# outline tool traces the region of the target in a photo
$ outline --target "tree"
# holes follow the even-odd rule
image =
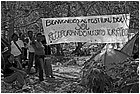
[[[36,33],[39,32],[43,32],[42,21],[41,23],[41,18],[45,18],[64,17],[70,17],[87,16],[104,15],[108,15],[123,14],[130,13],[130,23],[129,28],[132,29],[139,29],[139,2],[137,1],[2,1],[1,4],[1,16],[2,14],[1,22],[2,28],[0,29],[4,30],[4,32],[8,31],[8,35],[9,39],[12,34],[12,33],[16,31],[17,33],[22,32],[26,33],[29,30],[33,30],[35,34]],[[78,43],[78,45],[76,49],[78,49],[82,48],[82,43]],[[5,30],[6,28],[5,29],[4,23],[7,23],[7,30]]]

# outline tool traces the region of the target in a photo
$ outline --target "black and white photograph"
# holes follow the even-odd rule
[[[139,93],[139,1],[1,1],[1,70],[1,93]]]

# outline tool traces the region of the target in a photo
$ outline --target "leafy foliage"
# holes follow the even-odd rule
[[[10,33],[14,31],[18,33],[22,32],[26,34],[28,30],[33,30],[35,34],[36,33],[39,32],[43,32],[42,21],[41,23],[41,18],[45,18],[64,17],[70,17],[85,16],[106,15],[123,14],[130,13],[130,23],[129,28],[132,29],[139,29],[139,2],[137,1],[2,1],[1,4],[1,27],[3,35],[3,36],[7,36],[10,37]],[[139,92],[137,91],[136,91],[138,86],[138,78],[139,76],[137,70],[138,72],[138,62],[134,61],[129,61],[129,60],[123,63],[124,64],[117,65],[116,64],[117,68],[112,70],[116,71],[117,75],[116,79],[112,79],[112,78],[108,76],[104,70],[104,66],[101,63],[93,61],[90,58],[85,64],[82,71],[83,73],[81,81],[84,86],[87,86],[84,88],[80,86],[76,83],[67,82],[66,84],[64,81],[62,87],[66,88],[56,89],[57,92],[109,92]],[[84,46],[80,47],[79,48],[78,43],[71,43],[69,44],[62,44],[57,46],[52,47],[52,50],[54,47],[54,52],[55,54],[55,49],[60,49],[64,51],[64,56],[71,56],[71,54],[77,47],[78,51],[85,52],[84,50]],[[37,84],[36,86],[32,85],[32,92],[49,92],[41,88],[46,88],[41,86],[45,85],[43,86],[48,86],[43,84],[44,85]],[[102,47],[101,48],[98,46],[96,50],[101,49]],[[65,59],[63,58],[62,58],[58,60],[60,61]],[[10,92],[16,92],[14,90]],[[10,91],[3,91],[5,92],[9,92]],[[89,89],[88,91],[85,89]],[[55,59],[53,60],[56,60],[56,56]],[[76,89],[71,89],[74,88]]]
[[[83,68],[82,73],[83,71],[81,82],[82,85],[84,85],[89,88],[89,92],[100,93],[106,92],[110,92],[110,90],[109,90],[112,86],[112,81],[111,77],[110,77],[104,72],[104,68],[102,64],[100,63],[94,62],[95,61],[91,62],[88,62],[88,64],[84,66],[87,66]]]
[[[107,75],[103,65],[102,64],[98,62],[99,63],[92,61],[93,62],[88,62],[85,66],[82,71],[83,72],[82,75],[81,84],[89,88],[89,92],[99,93],[108,92],[115,92],[128,93],[133,92],[138,93],[139,91],[139,84],[138,86],[139,81],[138,68],[139,62],[135,60],[136,61],[127,60],[127,61],[119,63],[119,64],[115,66],[118,66],[113,68],[115,69],[112,69],[117,74],[115,78],[116,79],[113,79],[109,76]],[[133,88],[134,86],[135,88],[135,89]]]
[[[117,67],[113,70],[116,71],[116,75],[117,73],[116,78],[118,79],[114,84],[114,88],[117,89],[118,92],[127,93],[131,92],[132,90],[133,92],[132,88],[134,84],[135,85],[139,83],[139,79],[138,70],[139,63],[138,61],[134,61],[128,60],[126,61],[121,64],[116,65]],[[130,88],[125,91],[125,88],[129,87],[130,85]],[[138,92],[138,88],[136,91],[135,89],[135,92]]]
[[[130,13],[131,16],[130,21],[130,29],[138,29],[139,27],[139,2],[137,1],[67,1],[69,2],[65,1],[2,1],[1,4],[1,10],[2,8],[1,14],[2,20],[1,22],[2,26],[2,30],[4,30],[7,28],[4,26],[8,26],[9,29],[13,23],[14,27],[14,30],[18,32],[27,32],[27,31],[32,29],[34,32],[38,32],[43,31],[41,20],[40,18],[44,18],[63,17],[70,17],[83,16],[106,15],[110,15],[119,14]]]

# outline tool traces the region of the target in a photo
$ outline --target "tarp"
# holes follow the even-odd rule
[[[70,42],[82,42],[101,43],[119,43],[126,42],[128,41],[127,37],[128,31],[129,26],[130,14],[120,14],[118,15],[109,15],[97,16],[73,17],[54,18],[42,18],[42,22],[44,30],[44,33],[48,44],[69,43]]]
[[[137,33],[132,39],[127,42],[121,50],[123,52],[130,56],[133,56],[133,51],[136,39],[138,39],[139,35],[139,33]]]
[[[107,72],[108,75],[114,78],[116,74],[116,73],[109,69],[116,68],[118,67],[115,65],[118,65],[118,63],[122,63],[128,59],[129,57],[131,60],[131,57],[130,57],[126,54],[118,50],[112,49],[109,49],[105,50],[101,53],[95,56],[94,60],[97,61],[101,62],[105,65]]]
[[[138,42],[139,34],[137,33],[132,39],[128,41],[120,51],[118,50],[116,50],[111,48],[110,49],[108,45],[105,46],[101,53],[100,53],[94,57],[94,60],[98,62],[102,62],[105,66],[107,71],[107,74],[113,77],[114,78],[116,74],[116,73],[109,69],[115,68],[118,66],[115,66],[119,64],[117,63],[122,63],[129,58],[130,59],[132,59],[133,51],[136,43],[136,41],[138,46]]]

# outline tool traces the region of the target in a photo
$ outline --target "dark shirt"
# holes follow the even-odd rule
[[[33,43],[33,47],[35,50],[35,54],[38,55],[45,55],[44,47],[42,43],[38,41],[36,41]]]
[[[4,77],[10,76],[10,75],[14,73],[14,70],[11,70],[10,67],[15,67],[16,68],[18,66],[14,63],[12,63],[8,62],[5,66],[4,70],[3,71]]]
[[[42,44],[45,45],[47,44],[46,40],[41,41]]]
[[[47,44],[45,36],[44,35],[44,40],[41,41],[41,42],[45,48],[44,51],[45,49],[45,55],[51,55],[51,50],[50,45],[45,45]]]
[[[51,55],[51,49],[49,45],[46,45],[46,55]]]

